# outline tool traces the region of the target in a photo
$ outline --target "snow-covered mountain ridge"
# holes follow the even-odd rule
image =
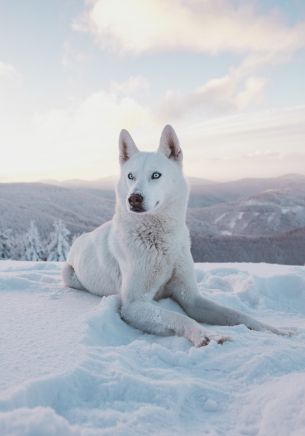
[[[204,260],[215,261],[265,261],[273,263],[283,262],[297,264],[305,264],[303,253],[299,250],[287,259],[287,255],[294,241],[291,232],[305,227],[305,175],[288,175],[280,177],[265,179],[246,179],[223,183],[197,179],[190,179],[191,191],[187,219],[193,242],[193,253],[197,261]],[[77,234],[89,231],[111,218],[114,210],[114,179],[106,179],[92,182],[84,182],[77,180],[51,184],[31,183],[0,184],[0,231],[12,230],[11,234],[18,237],[28,231],[31,221],[35,221],[41,238],[47,241],[52,230],[53,223],[60,219],[71,233],[71,239]],[[217,243],[205,250],[204,240],[214,238]],[[257,253],[268,252],[267,256],[257,257]],[[252,247],[253,237],[260,248]],[[243,258],[244,250],[249,257]],[[304,244],[305,240],[304,236],[300,236]]]
[[[271,189],[239,201],[235,202],[224,203],[204,208],[195,208],[189,210],[189,221],[194,232],[198,232],[200,228],[198,221],[202,223],[201,235],[203,235],[246,236],[256,237],[263,236],[269,236],[286,232],[305,226],[305,186],[300,188]]]
[[[190,179],[191,192],[190,197],[188,222],[193,233],[200,230],[201,235],[214,233],[227,235],[231,234],[236,235],[259,236],[288,231],[305,225],[305,176],[299,175],[292,175],[268,179],[246,179],[227,183],[214,182],[198,179]],[[12,184],[0,183],[0,229],[9,227],[18,233],[26,230],[31,220],[35,220],[42,235],[49,231],[54,220],[61,218],[72,233],[80,233],[91,229],[111,218],[114,207],[114,181],[106,179],[103,185],[102,180],[95,182],[70,181],[57,185],[38,183],[16,183]]]

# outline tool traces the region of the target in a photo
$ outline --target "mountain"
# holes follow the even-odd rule
[[[305,265],[305,227],[273,236],[256,237],[236,236],[216,236],[210,237],[198,235],[192,235],[192,252],[194,261],[206,262],[264,262],[274,264]]]
[[[249,178],[226,182],[194,183],[190,182],[191,190],[192,194],[190,200],[190,207],[204,207],[222,203],[235,202],[248,199],[249,197],[257,195],[268,190],[288,189],[293,190],[301,186],[305,187],[305,175],[295,174],[297,175],[288,175],[272,178]]]
[[[60,186],[49,185],[41,183],[2,183],[0,186],[0,229],[11,228],[15,234],[24,232],[29,226],[31,220],[35,220],[40,231],[43,237],[50,232],[54,219],[61,218],[72,233],[81,233],[92,229],[101,223],[110,219],[113,213],[114,199],[114,195],[112,191],[106,191],[90,188],[68,188]]]
[[[193,253],[197,261],[205,260],[226,261],[238,260],[259,261],[263,259],[283,259],[283,263],[289,263],[289,259],[296,259],[294,255],[274,257],[268,250],[277,244],[284,248],[296,240],[292,232],[305,227],[305,175],[291,174],[275,178],[253,179],[245,179],[227,182],[216,182],[195,178],[188,179],[191,189],[187,219],[193,242]],[[61,218],[73,235],[89,231],[111,218],[113,214],[115,198],[114,191],[115,178],[108,178],[94,181],[70,180],[63,182],[49,181],[49,183],[0,183],[0,230],[11,228],[13,235],[23,234],[28,228],[31,221],[35,220],[43,240],[50,234],[54,220]],[[299,247],[297,255],[298,263],[304,263],[302,251]],[[267,250],[269,256],[262,256],[266,244],[271,244]]]
[[[113,190],[115,186],[116,181],[116,177],[107,177],[94,180],[69,179],[67,180],[61,181],[50,179],[41,180],[40,183],[64,187],[77,188],[89,188],[107,190]]]
[[[212,235],[237,236],[265,236],[289,231],[299,227],[305,226],[305,182],[295,187],[288,187],[280,189],[271,189],[242,200],[218,204],[203,208],[190,208],[188,214],[188,221],[193,230],[201,234]]]

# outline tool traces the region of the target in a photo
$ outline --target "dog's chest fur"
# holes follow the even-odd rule
[[[130,229],[130,235],[134,240],[139,248],[154,252],[160,255],[164,256],[168,254],[170,250],[171,241],[170,235],[171,233],[167,221],[156,216],[152,216],[148,218],[150,219],[145,219],[137,224],[133,229]]]
[[[168,281],[172,274],[176,254],[179,249],[179,240],[173,220],[170,220],[165,217],[157,215],[152,215],[135,217],[131,215],[115,222],[115,239],[117,242],[114,247],[115,251],[115,256],[120,265],[122,275],[134,268],[136,271],[140,271],[148,289],[158,289]]]

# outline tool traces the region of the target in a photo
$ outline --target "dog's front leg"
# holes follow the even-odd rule
[[[233,309],[220,305],[209,300],[200,295],[195,278],[192,259],[184,259],[176,269],[173,277],[168,287],[173,299],[177,301],[189,316],[200,323],[205,323],[213,325],[220,325],[231,326],[243,324],[252,330],[260,331],[267,330],[280,335],[289,335],[293,332],[288,329],[279,329],[261,322],[247,315]]]
[[[122,318],[131,325],[143,331],[154,334],[161,335],[171,335],[175,334],[186,338],[192,342],[197,347],[203,346],[208,344],[210,340],[214,340],[220,343],[224,342],[225,338],[212,334],[206,330],[195,321],[187,316],[168,310],[162,307],[156,302],[145,298],[146,299],[136,300],[129,302],[123,302],[121,310]]]
[[[189,316],[201,323],[205,323],[215,325],[220,325],[231,326],[243,324],[252,330],[260,331],[267,330],[277,334],[285,334],[285,332],[259,321],[247,315],[240,312],[213,302],[201,296],[199,293],[190,291],[190,289],[185,289],[181,291],[181,289],[173,293],[173,297],[182,307]]]
[[[201,296],[198,292],[193,293],[188,290],[183,292],[179,291],[173,293],[173,297],[182,307],[189,316],[201,323],[205,323],[215,325],[220,325],[231,326],[243,324],[251,330],[262,331],[269,331],[278,335],[286,336],[290,336],[294,334],[296,330],[289,328],[277,328],[265,323],[259,321],[247,315],[240,312],[213,302]]]

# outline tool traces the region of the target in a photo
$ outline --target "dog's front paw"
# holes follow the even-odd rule
[[[225,336],[217,334],[210,334],[209,337],[209,339],[218,343],[219,344],[223,344],[225,342],[232,341],[232,338],[229,336]]]
[[[204,334],[202,335],[197,335],[191,339],[191,340],[195,347],[199,347],[206,346],[208,345],[210,341],[209,337]]]
[[[227,341],[231,341],[232,340],[229,336],[225,336],[214,333],[212,333],[205,331],[200,331],[198,332],[193,332],[193,334],[191,340],[193,344],[197,347],[200,347],[208,345],[211,341],[214,341],[218,343],[218,344],[222,344]]]
[[[196,326],[194,329],[194,327],[188,331],[187,338],[192,342],[195,347],[200,347],[205,346],[209,344],[210,340],[207,333],[204,329],[201,328]]]

